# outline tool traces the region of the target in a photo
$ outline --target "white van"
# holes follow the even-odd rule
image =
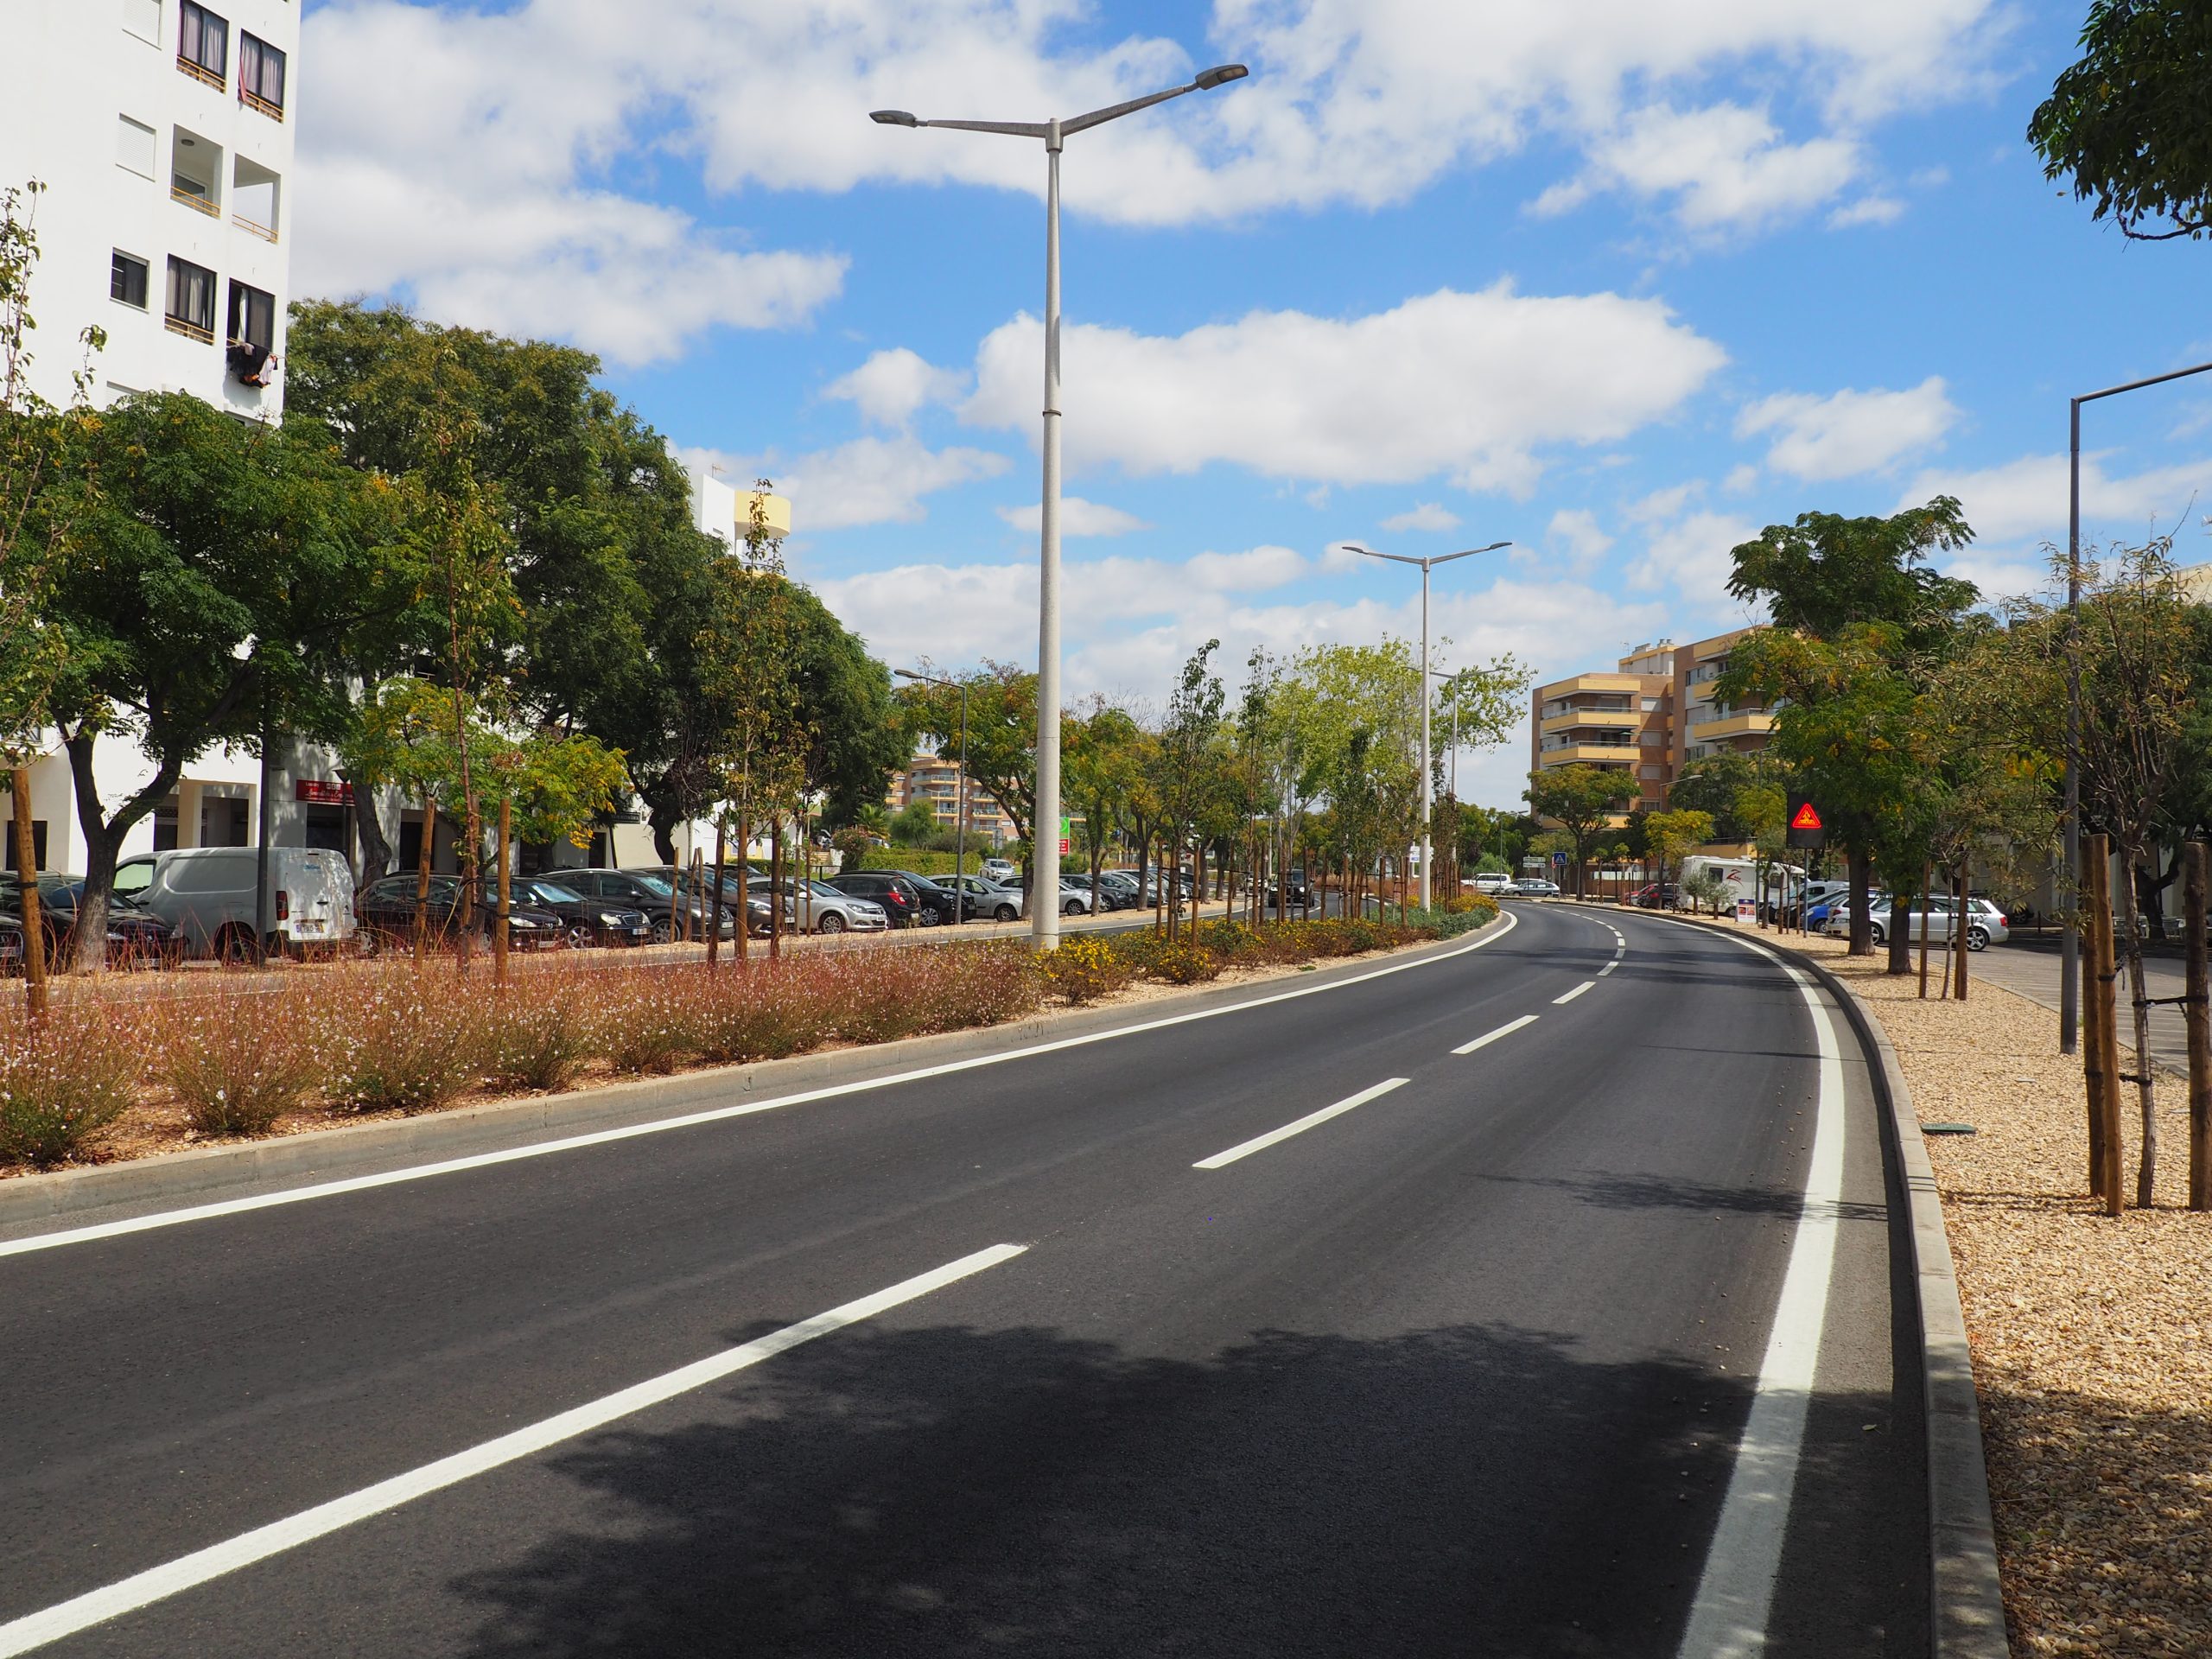
[[[245,957],[253,953],[259,850],[234,847],[178,849],[128,858],[118,864],[114,887],[177,929],[181,941],[195,954]],[[298,954],[343,946],[353,940],[356,930],[352,872],[342,854],[322,849],[275,847],[269,849],[273,927],[269,946]]]
[[[1469,884],[1477,893],[1494,897],[1515,891],[1515,883],[1512,877],[1503,872],[1479,872],[1470,878]]]

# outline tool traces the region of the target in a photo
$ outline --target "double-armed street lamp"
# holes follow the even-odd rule
[[[1419,899],[1424,912],[1431,904],[1431,827],[1433,804],[1430,749],[1430,698],[1426,679],[1430,671],[1428,624],[1430,573],[1433,566],[1510,546],[1510,541],[1501,541],[1486,546],[1425,558],[1382,553],[1351,543],[1339,543],[1347,550],[1363,556],[1420,567],[1422,572],[1421,666],[1424,675],[1420,682],[1421,710],[1421,823]]]
[[[1048,158],[1039,656],[1037,701],[1036,783],[1033,851],[1040,853],[1048,839],[1056,849],[1060,804],[1059,661],[1060,340],[1059,175],[1065,138],[1192,91],[1211,90],[1248,75],[1246,66],[1230,63],[1206,69],[1189,83],[1071,118],[1034,122],[922,119],[903,110],[871,111],[870,119],[880,124],[914,128],[935,127],[1040,139]],[[1059,916],[1057,904],[1032,901],[1032,935],[1038,950],[1052,949],[1058,942]],[[1056,853],[1051,864],[1056,880],[1059,863]]]
[[[893,671],[899,678],[957,690],[960,695],[960,718],[958,772],[956,780],[956,899],[953,921],[961,921],[970,897],[964,887],[964,842],[967,815],[965,798],[967,772],[968,711],[969,685],[964,679],[957,682],[913,671],[901,669]]]

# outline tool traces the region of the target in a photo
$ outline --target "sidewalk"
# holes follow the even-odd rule
[[[2012,944],[1993,946],[1970,959],[1969,986],[1976,976],[2056,1013],[2059,1006],[2060,957],[2056,944]],[[2149,1009],[2150,1045],[2154,1065],[2186,1076],[2188,1064],[2186,1036],[2181,1007],[2169,1005]],[[2177,954],[2152,956],[2146,951],[2144,967],[2148,995],[2155,999],[2178,996],[2185,991],[2185,969]],[[2129,987],[2124,962],[2116,988],[2117,1019],[2120,1040],[2132,1063],[2133,1031]]]

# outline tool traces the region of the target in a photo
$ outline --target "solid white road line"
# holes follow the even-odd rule
[[[1402,1077],[1389,1078],[1357,1094],[1276,1129],[1195,1163],[1193,1168],[1216,1170],[1278,1143],[1389,1092],[1409,1080]]]
[[[1220,1006],[861,1080],[485,1153],[233,1199],[219,1201],[0,1242],[2,1257],[354,1192],[575,1150],[982,1068],[1233,1014],[1334,990],[1445,961],[1486,946],[1517,927],[1517,916],[1507,909],[1494,930],[1451,950],[1352,976]]]
[[[418,1498],[540,1452],[731,1376],[804,1344],[912,1300],[1023,1254],[1028,1246],[1001,1243],[738,1346],[353,1492],[0,1626],[0,1659],[22,1654],[214,1580]]]
[[[1599,971],[1597,977],[1601,979],[1609,976],[1619,964],[1619,960],[1618,957],[1612,961],[1608,963]]]
[[[1553,1000],[1554,1005],[1562,1005],[1572,1001],[1592,988],[1595,980],[1584,982]]]
[[[1452,1052],[1456,1055],[1470,1054],[1535,1022],[1539,1016],[1531,1014],[1520,1017],[1487,1033],[1453,1049]]]
[[[1819,1057],[1815,1132],[1802,1206],[1750,1416],[1738,1446],[1732,1477],[1679,1651],[1681,1659],[1730,1659],[1763,1652],[1781,1553],[1786,1536],[1825,1320],[1839,1229],[1846,1128],[1841,1049],[1833,1015],[1810,977],[1762,945],[1738,939],[1787,972],[1812,1014]]]

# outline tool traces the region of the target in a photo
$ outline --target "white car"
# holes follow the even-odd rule
[[[1000,858],[984,860],[980,868],[983,879],[991,884],[1001,887],[1020,887],[1020,872],[1019,867],[1011,861]]]
[[[1495,872],[1477,873],[1471,879],[1471,884],[1476,892],[1494,897],[1515,891],[1515,881],[1509,874]]]
[[[1550,898],[1560,896],[1561,890],[1557,884],[1543,878],[1522,878],[1515,883],[1513,889],[1522,896]]]
[[[253,950],[260,853],[257,848],[180,849],[134,856],[118,863],[113,882],[117,896],[133,900],[175,929],[186,947],[195,954],[241,956]],[[311,950],[334,950],[349,943],[356,934],[353,874],[343,855],[329,849],[276,846],[269,848],[270,947],[302,954]]]
[[[1969,950],[1980,951],[1993,943],[2005,943],[2009,938],[2008,918],[1991,900],[1982,898],[1969,898],[1966,906],[1965,939]],[[1891,901],[1886,897],[1869,905],[1872,942],[1878,946],[1886,946],[1892,925],[1902,926],[1909,941],[1916,946],[1923,936],[1923,906],[1916,904],[1900,917],[1894,917]],[[1931,945],[1947,945],[1952,938],[1955,906],[1949,894],[1936,894],[1924,904],[1925,936]],[[1847,906],[1840,925],[1833,912],[1828,926],[1831,932],[1848,931]]]

